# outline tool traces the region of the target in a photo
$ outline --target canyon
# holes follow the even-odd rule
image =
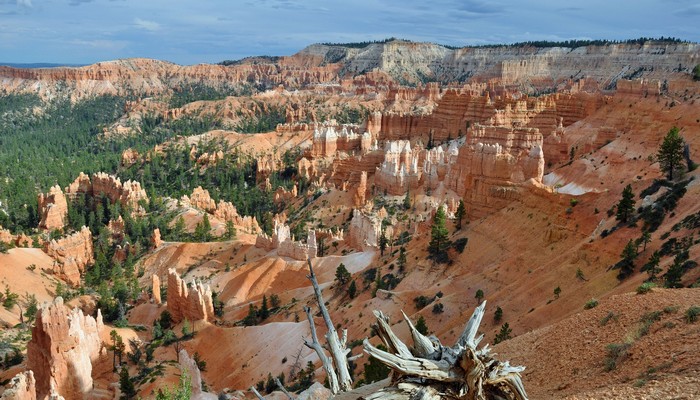
[[[178,385],[183,370],[191,380],[191,398],[254,398],[248,389],[254,385],[269,398],[284,398],[272,379],[278,377],[301,398],[329,398],[319,384],[300,386],[305,373],[322,383],[326,373],[318,354],[303,345],[315,320],[322,341],[326,332],[309,277],[311,264],[334,325],[348,329],[341,342],[356,356],[364,338],[376,347],[373,310],[382,310],[392,331],[404,341],[413,335],[402,316],[419,321],[443,343],[455,343],[477,303],[487,299],[479,331],[504,361],[526,366],[521,379],[531,398],[675,398],[698,394],[698,324],[685,316],[700,304],[700,248],[697,244],[700,185],[692,162],[700,157],[700,83],[690,77],[700,46],[693,43],[612,44],[574,48],[533,46],[453,49],[438,45],[397,40],[357,47],[315,44],[289,57],[248,59],[226,65],[181,66],[156,60],[135,59],[104,62],[85,67],[28,70],[0,67],[1,87],[8,93],[31,93],[50,103],[59,93],[77,104],[93,96],[135,94],[110,124],[100,126],[95,141],[126,141],[109,168],[72,171],[69,179],[37,188],[34,225],[21,232],[10,217],[0,229],[0,281],[20,296],[17,304],[0,311],[7,336],[24,328],[32,337],[14,347],[26,349],[26,360],[0,373],[8,383],[1,398],[116,398],[120,393],[121,370],[117,369],[110,330],[124,338],[125,358],[118,363],[144,399]],[[666,180],[658,159],[658,148],[674,125],[686,144],[681,178]],[[173,105],[171,98],[194,83],[225,92],[223,97]],[[41,288],[34,326],[19,327],[31,287]],[[634,192],[631,223],[614,218],[625,186]],[[446,261],[434,257],[436,220],[445,216]],[[631,274],[620,278],[621,254],[628,244],[637,245]],[[367,354],[355,362],[354,382],[371,375],[373,361]],[[96,216],[75,227],[75,210],[90,203]],[[390,386],[365,381],[344,397]],[[622,344],[625,352],[610,369],[609,346]],[[665,284],[674,267],[684,270],[675,285]],[[657,277],[650,277],[648,262],[659,256]],[[157,137],[162,141],[138,146],[133,140]],[[245,123],[262,126],[262,132],[245,132]],[[206,127],[193,133],[185,127],[193,121]],[[277,112],[276,124],[261,124]],[[652,210],[663,214],[652,221]]]

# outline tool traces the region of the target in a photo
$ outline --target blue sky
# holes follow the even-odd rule
[[[316,0],[56,0],[0,0],[0,61],[20,63],[33,62],[86,63],[120,58],[139,57],[157,58],[183,64],[192,64],[242,58],[251,55],[291,55],[311,43],[377,40],[392,37],[454,45],[508,43],[531,40],[606,39],[669,36],[700,42],[700,1],[682,0],[638,0],[634,1],[592,0],[570,2],[558,0],[519,1],[515,0],[360,0],[356,1]]]

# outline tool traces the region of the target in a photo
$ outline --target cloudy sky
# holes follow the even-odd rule
[[[606,39],[669,36],[700,42],[700,0],[637,0],[633,1],[591,0],[571,2],[556,0],[356,0],[32,0],[0,0],[0,62],[26,63],[31,62],[86,63],[119,58],[140,57],[156,58],[186,64],[236,59],[252,55],[291,55],[311,43],[377,40],[392,37],[454,45],[508,43],[531,40]]]

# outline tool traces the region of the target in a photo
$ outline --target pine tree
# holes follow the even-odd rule
[[[403,206],[405,210],[409,210],[411,207],[411,203],[409,190],[407,190],[406,194],[403,201]]]
[[[495,336],[494,341],[494,345],[506,340],[513,338],[511,337],[512,329],[510,328],[508,323],[506,323],[501,326],[499,333]]]
[[[659,148],[657,155],[661,170],[667,174],[669,180],[674,180],[674,172],[680,170],[683,159],[684,158],[683,151],[685,144],[684,139],[680,136],[678,128],[674,126],[664,138],[662,143]]]
[[[633,272],[635,267],[634,262],[638,254],[636,245],[635,245],[634,241],[630,239],[620,255],[622,259],[619,264],[620,268],[620,272],[618,275],[618,279],[623,279],[628,276]]]
[[[135,387],[133,383],[130,378],[128,370],[126,366],[123,366],[120,372],[119,376],[119,380],[121,395],[120,400],[126,400],[133,399],[137,394]]]
[[[494,313],[494,322],[498,323],[499,322],[502,320],[503,312],[502,308],[499,306],[498,305]]]
[[[269,316],[269,312],[266,295],[264,295],[263,298],[261,307],[259,311],[259,313],[261,320],[266,320]]]
[[[405,247],[401,246],[399,251],[399,255],[397,260],[397,264],[399,273],[404,273],[407,260]]]
[[[657,275],[661,270],[659,267],[661,257],[659,251],[654,251],[650,257],[649,261],[644,265],[643,269],[648,273],[649,277],[649,281],[654,282],[656,279]]]
[[[355,281],[353,279],[350,284],[348,288],[348,294],[350,298],[350,299],[354,299],[356,295],[357,289]]]
[[[344,286],[347,282],[349,282],[351,278],[351,274],[348,271],[343,263],[340,263],[336,270],[335,276],[335,280],[337,281],[340,286]]]
[[[420,316],[417,322],[416,323],[415,327],[418,332],[424,335],[427,335],[429,331],[425,320],[423,316]]]
[[[228,220],[230,221],[226,221],[225,230],[225,238],[228,240],[232,240],[236,238],[236,230],[234,225],[232,221]]]
[[[449,260],[447,251],[451,245],[449,238],[449,233],[446,227],[445,228],[446,216],[443,207],[438,207],[433,222],[431,229],[431,238],[428,249],[430,255],[436,262],[445,262]]]
[[[387,230],[383,229],[381,231],[381,235],[379,239],[379,244],[380,252],[381,256],[383,256],[385,251],[388,244],[388,240],[386,236],[386,231]]]
[[[622,197],[617,206],[617,210],[616,219],[624,223],[628,222],[629,219],[634,212],[635,207],[634,194],[632,188],[629,183],[624,189],[622,193]]]
[[[475,298],[476,298],[478,303],[482,303],[481,302],[484,296],[484,292],[482,289],[478,289],[475,294]]]
[[[456,216],[455,225],[457,230],[461,230],[462,226],[462,221],[466,215],[466,212],[464,203],[462,199],[460,199],[458,207],[455,216]]]

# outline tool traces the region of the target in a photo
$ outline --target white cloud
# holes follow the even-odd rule
[[[32,2],[32,0],[17,0],[17,5],[20,6],[29,7],[33,7]]]
[[[134,24],[139,28],[149,31],[153,32],[154,31],[158,31],[160,28],[160,24],[157,23],[157,22],[145,20],[139,18],[135,18],[134,20]]]

